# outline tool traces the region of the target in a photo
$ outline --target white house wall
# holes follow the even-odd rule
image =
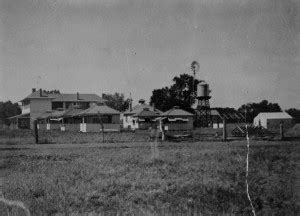
[[[135,117],[130,116],[126,115],[123,118],[123,128],[127,128],[130,127],[132,129],[136,129],[140,128],[138,126],[138,119]]]

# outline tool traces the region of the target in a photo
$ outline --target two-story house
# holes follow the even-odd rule
[[[21,103],[22,114],[17,116],[11,117],[10,119],[12,123],[12,128],[33,128],[33,121],[46,112],[57,110],[65,110],[72,106],[76,105],[83,109],[89,108],[92,104],[99,103],[103,103],[106,101],[95,94],[81,94],[77,93],[73,94],[53,93],[47,93],[41,89],[37,90],[33,88],[32,93],[19,102]]]

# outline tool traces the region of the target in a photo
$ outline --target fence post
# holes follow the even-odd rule
[[[226,141],[227,139],[227,130],[226,127],[227,129],[226,122],[225,118],[223,118],[223,119],[223,141]]]
[[[34,120],[34,125],[35,139],[35,143],[38,144],[39,143],[38,134],[37,120]]]
[[[102,131],[102,140],[103,144],[105,140],[104,133],[104,128],[103,121],[102,120],[100,111],[98,111],[98,118],[100,122]]]
[[[284,138],[283,128],[283,124],[281,122],[280,125],[280,140],[283,140]]]

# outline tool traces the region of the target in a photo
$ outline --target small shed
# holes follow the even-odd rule
[[[178,106],[174,106],[173,108],[161,114],[161,119],[159,120],[163,120],[164,129],[167,131],[183,131],[192,130],[193,128],[194,114],[188,112],[184,110],[179,108]]]
[[[8,118],[10,122],[10,124],[9,128],[12,129],[30,129],[30,115],[29,113],[26,113],[18,115]]]
[[[138,123],[142,123],[146,121],[151,120],[155,117],[159,116],[162,112],[154,107],[145,103],[145,100],[142,99],[138,101],[140,103],[132,108],[131,107],[123,113],[122,124],[123,122],[123,128],[126,128],[134,130],[137,129],[146,129]],[[146,126],[147,128],[147,124],[142,124]]]
[[[217,129],[218,128],[223,128],[223,120],[221,115],[217,110],[213,109],[211,110],[212,124],[213,128]]]
[[[158,113],[154,111],[149,109],[150,108],[142,108],[144,109],[134,114],[133,117],[134,118],[136,119],[136,129],[147,129],[154,128],[157,126],[157,122],[153,120],[158,117],[159,117],[159,115]]]
[[[293,125],[293,119],[288,113],[284,112],[262,112],[264,113],[260,113],[255,117],[253,122],[254,126],[261,126],[267,129],[272,130],[279,130],[280,126],[280,124],[282,124],[284,129],[288,129],[292,127]]]

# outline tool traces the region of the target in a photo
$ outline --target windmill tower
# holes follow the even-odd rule
[[[209,85],[204,81],[205,82],[200,82],[197,87],[197,93],[195,90],[194,81],[193,84],[193,92],[194,96],[197,100],[197,106],[195,111],[196,113],[196,118],[195,122],[197,127],[208,127],[210,122],[211,122],[211,112],[209,100],[211,98],[210,93]],[[198,62],[197,61],[193,61],[191,65],[191,68],[193,72],[194,78],[195,81],[196,71],[200,71],[199,70],[200,67]]]

